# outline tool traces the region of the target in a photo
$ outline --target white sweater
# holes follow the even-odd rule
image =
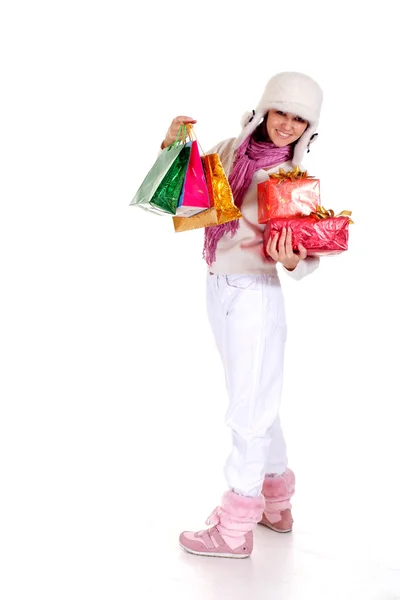
[[[216,259],[209,268],[210,272],[218,274],[277,274],[276,263],[273,259],[265,256],[263,245],[263,233],[266,225],[258,223],[258,212],[257,189],[258,184],[267,180],[270,173],[276,172],[281,168],[288,170],[292,169],[292,163],[288,161],[267,170],[262,169],[256,172],[243,200],[240,210],[243,216],[239,220],[239,228],[232,238],[230,233],[224,235],[218,243],[216,251]],[[215,146],[209,153],[217,152],[220,158],[226,174],[229,178],[234,158],[233,146],[235,139],[228,139]],[[299,262],[298,266],[292,271],[282,268],[288,275],[297,280],[314,271],[319,265],[319,257],[308,257]]]

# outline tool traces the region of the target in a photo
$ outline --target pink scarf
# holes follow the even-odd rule
[[[232,190],[235,205],[240,209],[244,197],[249,187],[255,172],[261,169],[267,169],[286,161],[290,159],[293,155],[293,149],[290,145],[282,147],[277,146],[271,142],[257,142],[250,135],[241,145],[238,149],[235,160],[229,179],[229,183]],[[205,228],[203,256],[209,266],[215,261],[217,245],[222,236],[228,233],[233,237],[237,231],[239,226],[239,220],[235,220],[224,224]]]

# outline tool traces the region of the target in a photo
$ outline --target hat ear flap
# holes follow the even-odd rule
[[[245,113],[242,117],[242,131],[236,139],[234,145],[234,149],[236,149],[253,133],[264,117],[264,113],[258,113],[254,111]]]
[[[241,118],[240,123],[242,128],[244,127],[253,120],[255,113],[254,109],[253,111],[248,111],[243,114]]]
[[[302,162],[305,153],[309,151],[310,144],[317,140],[317,136],[316,131],[318,125],[318,121],[312,125],[308,127],[299,139],[295,145],[293,157],[292,162],[293,166],[300,166]]]
[[[307,148],[307,153],[310,152],[310,145],[316,141],[317,141],[318,136],[319,134],[317,133],[313,133],[315,134],[312,134],[309,142]]]

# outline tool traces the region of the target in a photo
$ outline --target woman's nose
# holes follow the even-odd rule
[[[290,118],[289,117],[285,117],[282,123],[282,127],[284,130],[285,131],[290,131],[292,127],[293,126]]]

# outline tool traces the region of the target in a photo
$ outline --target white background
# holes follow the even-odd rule
[[[393,2],[243,2],[236,9],[233,2],[76,2],[15,1],[2,2],[0,16],[1,105],[0,322],[0,548],[1,600],[152,598],[167,594],[179,598],[241,598],[251,592],[254,598],[302,598],[400,598],[399,501],[399,418],[398,171],[399,110],[398,73],[399,42]],[[323,86],[325,97],[318,138],[306,163],[310,173],[320,178],[322,201],[327,208],[353,210],[349,251],[323,260],[318,271],[301,282],[292,282],[282,274],[289,325],[282,417],[290,458],[298,483],[294,500],[295,532],[285,539],[265,530],[256,534],[256,548],[251,560],[233,564],[187,556],[177,546],[177,536],[183,528],[201,527],[225,488],[221,472],[230,442],[223,423],[226,400],[223,377],[205,314],[202,231],[175,234],[171,218],[156,217],[128,204],[153,163],[171,118],[184,113],[199,120],[195,130],[204,150],[238,133],[241,114],[255,107],[270,76],[281,70],[300,70],[312,76]]]

